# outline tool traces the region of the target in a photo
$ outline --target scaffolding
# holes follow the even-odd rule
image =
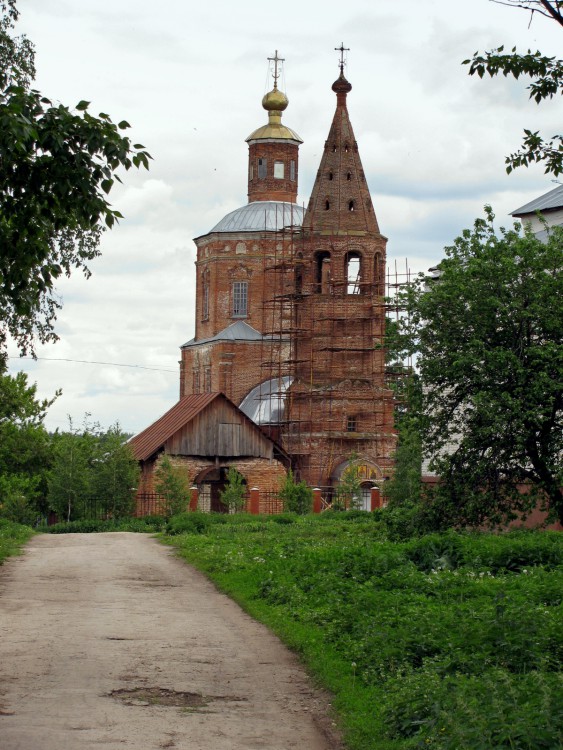
[[[356,276],[348,277],[341,268],[330,270],[322,253],[315,251],[316,239],[313,232],[304,231],[300,225],[288,224],[278,235],[277,240],[263,255],[263,337],[261,363],[264,398],[272,398],[272,383],[279,383],[278,397],[284,408],[276,409],[277,419],[268,425],[271,436],[278,440],[291,457],[295,474],[318,486],[329,489],[342,460],[354,455],[373,459],[387,476],[392,470],[391,448],[395,443],[393,412],[402,395],[401,380],[409,371],[410,363],[386,362],[385,327],[387,317],[397,321],[405,314],[396,293],[411,280],[408,266],[400,274],[395,261],[394,269],[369,269],[359,261]],[[339,257],[349,259],[357,255],[351,246],[340,247]]]

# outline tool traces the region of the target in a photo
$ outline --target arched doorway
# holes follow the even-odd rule
[[[354,468],[358,480],[360,485],[360,496],[358,500],[358,509],[369,511],[371,510],[371,491],[373,487],[378,488],[383,478],[383,474],[380,467],[372,461],[361,457],[345,460],[336,466],[331,475],[331,479],[333,487],[337,487],[349,471]]]
[[[224,489],[227,482],[226,478],[228,469],[227,467],[209,467],[203,471],[196,477],[195,482],[198,488],[198,508],[205,512],[228,513],[228,507],[221,500],[221,493]]]

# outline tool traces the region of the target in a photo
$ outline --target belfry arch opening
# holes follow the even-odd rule
[[[360,294],[361,292],[362,258],[360,253],[353,251],[346,254],[345,263],[346,293],[350,295],[353,294]]]
[[[330,277],[331,253],[328,251],[317,251],[315,254],[315,292],[325,294],[329,293],[330,281]]]

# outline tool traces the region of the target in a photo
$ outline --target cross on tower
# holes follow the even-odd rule
[[[335,47],[335,51],[339,51],[340,53],[340,63],[339,61],[340,70],[341,74],[343,74],[344,64],[345,66],[344,54],[346,51],[350,51],[350,48],[345,48],[343,42],[342,42],[340,47],[336,48]]]
[[[274,57],[269,57],[268,60],[274,63],[274,70],[273,74],[274,82],[274,89],[277,89],[277,82],[280,75],[278,71],[278,63],[282,63],[286,59],[278,57],[278,52],[276,49]]]

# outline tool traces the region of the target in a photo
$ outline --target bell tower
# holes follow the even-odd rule
[[[288,452],[292,452],[292,436],[299,435],[299,473],[308,483],[323,487],[335,486],[351,462],[359,463],[364,473],[378,482],[390,472],[395,441],[392,392],[385,385],[385,353],[384,348],[386,239],[380,232],[347,106],[347,96],[353,88],[344,75],[344,44],[340,48],[339,76],[332,86],[336,99],[336,108],[302,226],[300,259],[299,297],[296,303],[295,374],[289,407]]]

